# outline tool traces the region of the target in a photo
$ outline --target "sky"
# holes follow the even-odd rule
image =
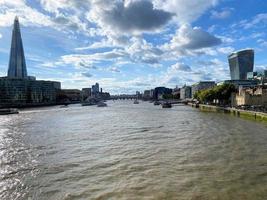
[[[132,93],[159,86],[172,87],[187,85],[206,80],[219,82],[230,78],[227,56],[234,51],[252,47],[255,51],[255,71],[267,69],[267,0],[55,0],[0,0],[0,76],[5,76],[7,72],[11,39],[12,27],[15,16],[19,17],[27,65],[28,75],[35,76],[40,80],[53,80],[62,82],[62,88],[78,88],[91,87],[96,81],[104,90],[113,94]]]

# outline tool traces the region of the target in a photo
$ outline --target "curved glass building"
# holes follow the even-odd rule
[[[247,78],[247,73],[249,72],[253,72],[254,62],[254,50],[252,49],[244,49],[246,50],[241,50],[233,53],[228,56],[228,58],[230,69],[231,80],[246,80]]]

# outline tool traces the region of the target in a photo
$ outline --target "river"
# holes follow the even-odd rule
[[[144,101],[135,106],[132,101],[110,101],[106,108],[73,106],[66,108],[52,107],[24,110],[18,115],[0,116],[0,200],[31,199],[71,200],[76,199],[158,199],[198,200],[266,200],[267,196],[267,124],[242,119],[226,114],[210,113],[202,112],[188,106],[176,106],[167,110]]]

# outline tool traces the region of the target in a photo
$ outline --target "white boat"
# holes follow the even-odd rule
[[[106,107],[107,105],[107,104],[103,102],[99,102],[97,105],[97,107]]]

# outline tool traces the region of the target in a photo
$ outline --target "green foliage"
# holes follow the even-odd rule
[[[202,90],[195,93],[194,98],[201,102],[202,103],[213,103],[215,99],[216,100],[220,103],[218,104],[228,104],[230,101],[231,94],[234,92],[236,92],[235,86],[232,84],[224,83],[226,84],[219,85],[214,87],[210,89]]]

